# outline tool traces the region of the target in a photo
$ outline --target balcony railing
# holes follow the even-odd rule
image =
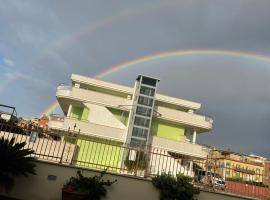
[[[125,98],[107,94],[94,91],[90,90],[83,89],[74,87],[71,88],[67,86],[58,86],[57,90],[56,95],[58,98],[66,98],[71,99],[88,102],[97,103],[102,105],[107,106],[118,108],[119,108],[119,105],[129,105],[131,101],[131,100]],[[121,108],[124,109],[124,108],[125,107]]]
[[[212,125],[213,121],[210,117],[202,115],[190,113],[185,112],[160,106],[157,106],[155,109],[156,113],[155,116],[158,118],[170,120],[179,122],[185,124],[193,126],[198,127],[204,128],[209,130],[212,129]]]

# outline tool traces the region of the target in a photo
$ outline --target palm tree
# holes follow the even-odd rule
[[[0,188],[4,191],[9,191],[12,187],[14,183],[14,177],[22,175],[26,176],[29,174],[36,174],[35,169],[34,158],[29,156],[35,151],[33,151],[29,149],[24,149],[24,148],[26,144],[25,142],[20,143],[16,143],[14,137],[10,140],[2,137],[0,140]]]

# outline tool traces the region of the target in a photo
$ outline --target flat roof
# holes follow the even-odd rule
[[[106,89],[123,93],[130,95],[134,94],[133,93],[134,88],[110,82],[104,81],[97,79],[89,77],[76,74],[72,74],[71,76],[71,80],[75,82],[81,83]],[[163,102],[172,105],[174,105],[190,109],[196,110],[200,108],[202,104],[195,102],[191,101],[165,95],[164,95],[157,93],[156,96],[156,101]]]

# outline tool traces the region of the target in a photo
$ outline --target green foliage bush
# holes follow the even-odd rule
[[[5,191],[11,189],[14,183],[14,176],[17,176],[22,175],[26,176],[29,174],[36,174],[35,171],[35,165],[33,162],[35,159],[32,157],[28,157],[35,152],[29,149],[24,149],[24,148],[26,144],[25,142],[20,143],[16,143],[14,137],[10,140],[2,137],[0,140],[0,185],[4,187]]]
[[[193,180],[189,177],[179,174],[175,177],[169,173],[168,174],[164,173],[160,174],[162,175],[158,175],[152,179],[152,182],[155,188],[156,187],[160,192],[160,200],[190,200],[194,199],[194,196],[200,192],[198,188],[194,187],[191,182]]]
[[[107,192],[105,186],[110,186],[116,182],[117,180],[112,181],[108,180],[104,181],[102,178],[106,173],[106,171],[101,171],[100,175],[96,175],[92,177],[84,177],[81,173],[81,171],[77,171],[77,176],[75,177],[71,177],[64,186],[63,189],[78,193],[83,194],[85,195],[85,199],[98,200],[102,199],[101,198],[106,196]]]

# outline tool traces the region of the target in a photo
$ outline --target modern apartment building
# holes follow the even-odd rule
[[[86,159],[84,151],[88,151],[89,147],[98,144],[94,144],[96,140],[103,141],[107,140],[114,141],[116,145],[112,147],[110,151],[114,151],[119,157],[121,153],[116,146],[119,145],[128,144],[132,147],[145,146],[158,147],[168,150],[168,156],[172,151],[174,154],[181,155],[182,160],[197,159],[205,159],[208,153],[206,148],[196,143],[197,134],[209,132],[212,128],[213,120],[206,116],[195,113],[201,107],[200,103],[190,101],[164,95],[157,93],[158,84],[160,84],[159,80],[155,78],[142,75],[139,75],[135,81],[135,86],[131,87],[103,81],[80,75],[72,74],[71,78],[72,86],[66,86],[62,85],[57,88],[56,97],[59,104],[65,115],[64,121],[49,121],[49,126],[51,129],[66,130],[80,130],[81,137],[91,138],[92,144],[86,144],[79,139],[77,143],[79,147],[77,153],[78,159]],[[89,155],[87,159],[95,159]],[[94,153],[98,157],[99,151]],[[111,163],[109,164],[119,165],[119,163]],[[108,144],[104,141],[103,147]],[[88,145],[87,149],[83,146]]]

